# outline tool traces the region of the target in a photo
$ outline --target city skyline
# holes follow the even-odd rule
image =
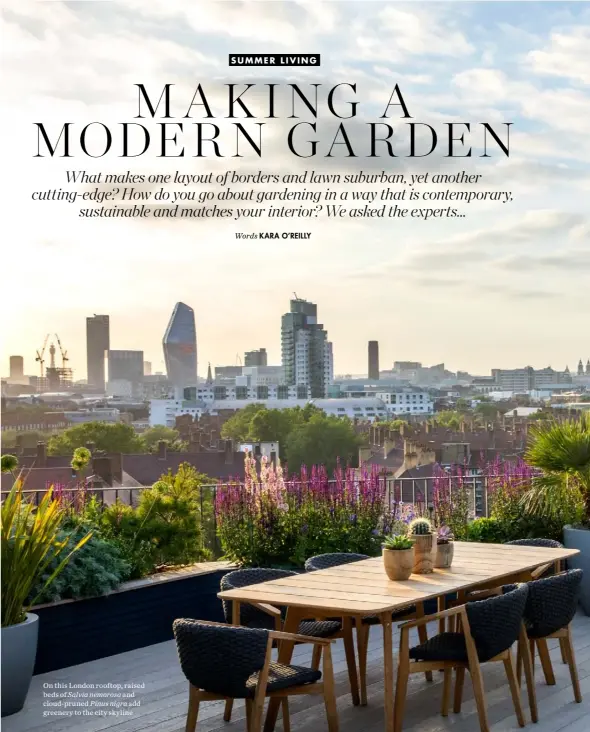
[[[3,14],[4,56],[13,73],[2,81],[5,164],[12,176],[3,180],[6,231],[15,232],[13,250],[26,276],[26,297],[19,277],[7,277],[1,295],[5,318],[1,360],[7,369],[9,355],[23,355],[27,372],[34,373],[34,355],[47,332],[59,332],[78,377],[85,372],[83,317],[94,312],[112,316],[111,347],[144,351],[156,371],[163,371],[160,340],[174,302],[189,302],[197,315],[202,376],[208,363],[234,364],[236,355],[264,343],[272,363],[280,362],[279,321],[292,290],[319,305],[334,348],[335,372],[366,372],[366,341],[379,340],[382,366],[405,357],[480,373],[525,364],[572,369],[585,345],[575,346],[588,324],[590,148],[587,49],[590,37],[590,9],[584,3],[372,3],[370,13],[365,3],[205,3],[198,13],[175,1],[106,3],[19,3]],[[382,111],[378,108],[398,82],[415,118],[438,126],[450,120],[512,121],[510,158],[447,160],[435,155],[424,160],[296,159],[277,144],[287,129],[276,119],[277,145],[263,158],[101,160],[34,159],[34,122],[42,118],[52,130],[70,119],[75,125],[95,119],[110,124],[131,117],[134,85],[140,80],[152,94],[173,82],[179,98],[192,97],[196,78],[219,89],[224,83],[321,82],[324,90],[338,82],[357,83],[361,114],[352,130],[355,140]],[[486,190],[511,190],[515,201],[508,205],[470,204],[466,218],[428,221],[316,220],[310,224],[291,219],[243,223],[230,220],[87,220],[77,217],[77,206],[66,201],[32,202],[31,191],[67,188],[66,171],[81,168],[90,173],[215,173],[226,170],[290,172],[458,172],[483,173]],[[277,52],[301,52],[301,38],[322,57],[321,69],[229,69],[226,55],[270,47]],[[235,234],[277,231],[311,232],[308,240],[242,242]],[[320,119],[317,145],[324,150],[334,131],[333,120]],[[214,94],[209,98],[217,115],[222,101]]]
[[[442,354],[431,360],[420,358],[418,353],[413,352],[409,354],[396,352],[394,343],[377,339],[363,339],[360,345],[361,352],[357,356],[358,369],[339,368],[338,343],[334,343],[334,375],[367,374],[367,347],[376,342],[380,372],[391,370],[395,361],[419,361],[424,367],[442,363],[452,372],[465,371],[472,375],[487,376],[495,368],[509,369],[530,366],[537,368],[551,367],[559,371],[569,367],[571,373],[576,374],[580,359],[585,367],[588,359],[582,349],[572,346],[571,352],[579,351],[575,357],[559,362],[555,359],[551,361],[502,362],[496,357],[479,371],[470,368],[464,364],[443,358]],[[207,344],[199,346],[199,353],[205,352],[205,356],[198,358],[202,373],[198,372],[198,377],[205,378],[208,363],[215,367],[238,365],[245,362],[243,357],[248,353],[254,353],[259,349],[264,352],[269,365],[281,365],[281,316],[279,315],[275,331],[270,333],[265,346],[258,345],[265,340],[258,329],[256,333],[257,341],[251,340],[248,335],[243,335],[240,341],[243,347],[232,348],[229,343],[223,352],[231,354],[226,361],[217,361],[207,356]],[[116,351],[142,351],[145,361],[150,363],[152,373],[167,373],[163,350],[162,335],[153,335],[159,344],[154,351],[143,348],[141,340],[131,332],[123,335],[116,322],[108,313],[102,316],[88,316],[82,319],[88,328],[88,321],[106,317],[111,336],[115,333]],[[82,344],[62,339],[68,348],[69,360],[76,381],[85,380],[86,374],[81,366],[88,357],[86,349],[87,329]],[[26,354],[6,351],[5,363],[0,370],[3,375],[8,375],[10,358],[23,358],[25,376],[38,375],[38,368],[33,353],[28,359]],[[168,331],[178,304],[194,311],[190,306],[177,302],[173,309],[173,315],[165,318],[164,334]],[[196,328],[196,339],[200,342],[199,327]]]

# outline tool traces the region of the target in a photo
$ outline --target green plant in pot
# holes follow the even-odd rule
[[[37,507],[24,499],[22,481],[16,480],[1,509],[1,581],[2,603],[1,613],[2,717],[20,711],[24,704],[32,676],[36,655],[38,631],[38,616],[29,612],[41,594],[63,570],[72,555],[90,538],[90,534],[83,536],[67,554],[63,554],[65,543],[60,538],[60,530],[66,511],[48,490]],[[61,554],[61,560],[43,583],[39,584],[39,592],[33,596],[32,591],[52,561]]]
[[[435,568],[448,568],[451,566],[454,554],[454,538],[450,528],[447,526],[442,526],[437,529],[436,544],[436,549]]]
[[[389,579],[394,580],[407,580],[412,573],[414,564],[414,546],[412,540],[405,534],[396,534],[386,537],[382,546],[382,553],[385,571]]]
[[[571,503],[572,495],[580,500],[580,522],[564,526],[564,545],[569,548],[578,549],[581,553],[568,560],[568,567],[584,569],[581,592],[581,604],[586,614],[590,616],[590,413],[586,412],[578,417],[558,422],[548,422],[535,427],[530,432],[531,440],[524,458],[529,464],[541,470],[542,474],[533,479],[531,488],[522,499],[524,509],[533,515],[553,517],[560,515],[564,503]]]
[[[425,518],[421,517],[413,520],[408,527],[409,534],[414,544],[414,565],[413,572],[419,574],[427,574],[433,571],[436,552],[436,536],[433,530],[431,522]]]

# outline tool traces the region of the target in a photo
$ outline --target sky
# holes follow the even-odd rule
[[[382,370],[397,360],[415,360],[484,375],[494,368],[574,366],[590,357],[590,91],[590,4],[582,2],[198,2],[183,0],[59,2],[5,2],[2,11],[2,139],[7,141],[2,176],[4,280],[1,290],[3,319],[0,371],[7,374],[9,354],[24,355],[26,374],[38,373],[34,358],[47,333],[58,333],[78,379],[86,376],[85,317],[97,312],[111,316],[111,348],[143,350],[154,371],[164,370],[161,340],[176,300],[195,308],[200,375],[206,375],[207,365],[235,364],[244,351],[265,346],[271,363],[280,363],[280,320],[293,294],[313,301],[333,343],[336,373],[367,373],[367,340],[379,340]],[[264,157],[159,159],[149,154],[136,159],[36,158],[36,121],[56,131],[68,120],[78,129],[90,121],[132,121],[136,113],[136,83],[143,83],[156,99],[165,83],[173,83],[177,116],[183,116],[199,83],[219,116],[224,115],[224,83],[322,83],[322,93],[339,82],[357,83],[358,118],[346,122],[355,145],[366,146],[367,122],[378,120],[396,83],[416,120],[439,126],[448,121],[511,123],[510,155],[448,161],[438,153],[422,159],[324,158],[337,122],[320,114],[317,137],[321,156],[304,161],[290,154],[284,142],[292,120],[273,120]],[[482,174],[486,190],[512,191],[511,204],[470,204],[465,218],[422,221],[359,219],[295,221],[80,219],[76,203],[31,201],[33,191],[67,188],[65,171],[159,173],[254,172],[259,169],[281,173],[322,172],[476,172]],[[323,55],[320,69],[229,69],[228,53],[313,53]],[[236,240],[235,232],[312,232],[309,240]]]

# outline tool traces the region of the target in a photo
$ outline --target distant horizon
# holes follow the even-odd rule
[[[163,371],[162,338],[175,301],[187,302],[195,311],[199,368],[205,374],[207,365],[230,365],[247,350],[266,346],[270,363],[280,364],[280,319],[293,292],[318,304],[318,316],[334,346],[334,372],[366,372],[368,340],[379,340],[381,370],[403,357],[485,376],[491,368],[552,367],[560,371],[590,357],[588,278],[590,271],[590,151],[587,47],[590,42],[590,5],[577,2],[453,2],[201,3],[197,12],[190,3],[113,0],[107,3],[15,3],[2,15],[5,64],[12,70],[2,78],[5,175],[3,179],[4,227],[12,256],[0,294],[5,319],[0,357],[3,371],[10,355],[23,355],[27,373],[38,373],[34,358],[47,333],[58,333],[78,379],[86,374],[85,317],[93,313],[110,314],[112,349],[142,350],[155,371]],[[33,200],[33,195],[57,190],[92,193],[97,184],[71,181],[71,172],[83,169],[90,175],[187,176],[261,175],[296,176],[313,170],[324,182],[304,187],[338,196],[348,189],[381,190],[384,186],[335,182],[327,175],[431,174],[422,191],[429,195],[442,192],[434,174],[481,174],[480,191],[501,196],[461,205],[461,217],[419,219],[325,218],[82,218],[75,200]],[[201,81],[226,139],[224,84],[321,84],[316,134],[318,158],[297,158],[284,148],[290,120],[274,119],[263,157],[192,158],[143,156],[136,159],[35,157],[36,123],[42,120],[55,136],[67,119],[76,130],[96,119],[111,127],[136,112],[135,84],[142,83],[154,99],[166,84],[174,84],[174,98],[191,101],[197,80]],[[348,158],[342,147],[326,158],[338,121],[325,114],[325,93],[340,81],[356,85],[359,115],[346,122],[353,147],[359,146],[397,83],[414,118],[437,128],[458,120],[510,121],[510,154],[480,158],[476,140],[472,157],[447,159],[443,149],[425,158],[406,159],[393,137],[397,158]],[[263,52],[300,54],[302,37],[308,50],[321,55],[321,68],[233,67],[227,56]],[[198,182],[181,188],[194,195],[212,194],[216,206],[221,187]],[[281,239],[238,239],[237,234],[280,234]],[[258,192],[282,192],[282,184],[253,184]],[[465,186],[451,182],[449,191],[460,193]]]

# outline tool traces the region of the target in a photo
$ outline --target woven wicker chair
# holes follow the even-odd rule
[[[360,689],[360,705],[367,705],[367,660],[370,629],[371,625],[380,625],[380,620],[378,616],[365,616],[355,618],[357,634],[357,641]],[[323,570],[368,559],[369,555],[353,553],[328,553],[314,556],[305,561],[305,571],[310,572]],[[392,620],[396,622],[416,617],[417,609],[415,605],[400,611],[392,613]],[[427,633],[425,625],[420,627],[421,641],[427,640]],[[427,680],[432,681],[432,673],[427,673]],[[316,652],[322,652],[320,647]]]
[[[360,701],[353,635],[352,619],[320,620],[309,619],[301,622],[298,628],[298,634],[308,637],[331,639],[342,638],[344,643],[353,704],[358,705]],[[258,629],[282,631],[287,610],[262,603],[246,603],[232,602],[223,600],[224,617],[227,623]],[[288,570],[257,568],[234,570],[222,577],[220,585],[222,591],[237,589],[260,583],[293,576],[298,573]],[[319,644],[314,647],[312,655],[312,668],[319,670],[323,645]],[[225,707],[224,720],[230,722],[232,710],[232,701],[228,700]]]
[[[559,639],[561,650],[569,669],[576,702],[581,703],[582,699],[571,634],[571,623],[576,613],[583,573],[582,569],[574,569],[562,574],[540,579],[528,583],[529,592],[524,615],[524,619],[529,643],[530,655],[534,663],[535,649],[538,653],[547,685],[555,685],[555,679],[546,639],[553,638]],[[519,644],[517,674],[520,680],[521,675],[523,652]],[[531,709],[533,720],[537,716],[536,699],[533,699]]]
[[[456,683],[453,709],[458,713],[461,709],[465,671],[470,670],[481,731],[488,732],[489,728],[481,668],[481,663],[503,661],[507,676],[518,722],[521,727],[525,724],[520,698],[520,692],[510,647],[519,639],[527,641],[523,618],[528,595],[528,586],[522,585],[505,594],[470,603],[402,624],[401,633],[394,715],[395,732],[401,732],[409,674],[429,670],[444,669],[442,715],[447,716],[449,712],[453,669],[456,669]],[[458,631],[440,633],[411,649],[409,643],[410,630],[428,622],[454,617],[458,620]],[[529,655],[524,655],[526,679],[532,678]]]
[[[525,546],[558,549],[562,549],[563,545],[559,542],[555,540],[544,538],[534,538],[530,539],[522,539],[506,542],[506,544],[516,546]],[[559,573],[564,570],[563,562],[559,560],[555,562],[541,567],[534,571],[533,576],[536,579],[551,576]]]
[[[329,640],[260,629],[251,629],[186,619],[177,619],[173,626],[181,667],[189,683],[189,704],[185,732],[195,732],[201,701],[245,699],[248,732],[261,732],[265,697],[279,697],[282,701],[283,726],[286,731],[290,726],[288,703],[288,695],[320,694],[324,696],[329,732],[338,732],[338,724],[332,660]],[[272,642],[281,640],[319,645],[324,648],[322,673],[316,669],[272,662]]]

